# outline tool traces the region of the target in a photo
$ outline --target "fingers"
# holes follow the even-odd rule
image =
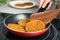
[[[40,1],[39,8],[42,8],[40,7],[45,8],[48,2],[50,2],[47,8],[48,10],[51,6],[52,2],[49,1],[51,0],[38,0]]]
[[[47,8],[48,10],[51,6],[52,2],[50,2]]]
[[[39,7],[40,9],[43,4],[45,0],[39,0],[40,2]]]
[[[42,8],[46,8],[44,7],[46,6],[49,1],[50,3],[50,0],[45,0],[45,1],[42,6]],[[41,0],[41,1],[42,1],[43,0]]]

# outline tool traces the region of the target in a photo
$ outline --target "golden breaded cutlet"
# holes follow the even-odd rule
[[[18,23],[20,26],[25,26],[26,24],[29,20],[30,19],[21,19],[23,20],[19,20]]]
[[[19,31],[20,32],[25,32],[24,27],[21,26],[17,24],[10,23],[6,25],[8,26],[8,28]]]
[[[42,21],[38,20],[34,20],[29,22],[25,25],[25,28],[26,32],[33,32],[45,29],[45,25]]]

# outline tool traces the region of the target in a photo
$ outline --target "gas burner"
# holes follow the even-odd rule
[[[55,26],[55,29],[56,27],[58,31],[58,35],[56,40],[60,40],[60,19],[54,19],[54,21],[53,19],[51,23]]]
[[[54,19],[54,21],[53,19],[51,23],[59,30],[60,30],[60,19]]]
[[[39,36],[30,38],[22,37],[17,36],[11,33],[4,27],[3,23],[0,24],[1,29],[0,27],[0,33],[2,37],[6,40],[56,40],[58,33],[55,27],[51,24],[51,26],[49,30],[44,34]],[[2,40],[1,38],[0,40]]]

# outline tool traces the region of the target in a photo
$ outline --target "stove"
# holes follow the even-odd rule
[[[60,22],[59,24],[60,20],[56,19],[54,19],[51,23],[51,27],[50,28],[47,32],[42,35],[35,37],[28,38],[26,37],[20,37],[13,34],[8,31],[4,26],[2,22],[0,24],[0,40],[60,40],[59,38],[60,36],[60,32],[59,28]]]
[[[59,28],[60,24],[60,19],[55,19],[51,21],[51,26],[49,30],[44,34],[36,37],[28,38],[23,37],[19,37],[9,32],[4,26],[2,20],[3,22],[3,18],[1,17],[0,16],[1,21],[0,19],[0,40],[60,40],[60,26]]]

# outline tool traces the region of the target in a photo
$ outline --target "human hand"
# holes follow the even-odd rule
[[[39,3],[39,8],[42,8],[40,7],[44,8],[46,8],[44,7],[48,4],[46,3],[49,3],[48,7],[45,9],[49,9],[50,8],[52,3],[51,4],[50,0],[39,0],[40,4]]]

